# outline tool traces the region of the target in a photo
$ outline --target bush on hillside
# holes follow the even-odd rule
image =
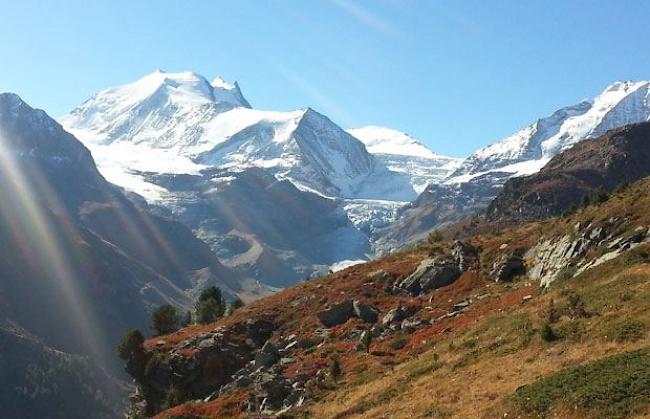
[[[430,244],[434,244],[442,241],[443,239],[442,233],[438,230],[434,228],[429,234],[427,238],[428,243]]]
[[[222,295],[221,291],[218,287],[212,286],[202,291],[195,305],[196,313],[196,321],[201,324],[211,323],[224,316],[226,305]]]
[[[152,313],[152,328],[156,335],[163,335],[171,333],[177,330],[179,322],[177,311],[175,307],[167,304],[159,307]]]
[[[637,319],[626,319],[610,325],[607,329],[607,338],[619,343],[628,342],[633,342],[642,339],[646,332],[646,327],[645,323]]]

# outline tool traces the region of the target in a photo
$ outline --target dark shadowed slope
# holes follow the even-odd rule
[[[28,340],[12,337],[11,332],[3,333],[3,374],[26,373],[24,364],[12,361],[9,353],[19,353],[18,347],[41,353],[42,365],[63,359],[77,359],[76,354],[89,356],[90,368],[105,368],[118,372],[114,350],[118,338],[131,328],[148,329],[149,310],[155,305],[170,303],[180,307],[190,307],[192,292],[202,285],[217,284],[230,295],[237,291],[237,277],[218,262],[207,246],[182,225],[150,214],[127,199],[119,189],[105,181],[96,169],[89,151],[42,111],[33,109],[14,94],[0,94],[0,321],[32,337]],[[34,408],[23,413],[23,417],[32,417],[44,403],[50,403],[51,394],[35,392],[29,404],[21,406],[20,387],[1,386],[1,400],[14,400],[16,404],[4,408]],[[60,389],[81,392],[81,382],[67,382]],[[65,409],[50,417],[84,417]],[[49,377],[43,377],[44,387],[51,383]],[[60,394],[60,401],[71,395]]]
[[[582,142],[555,157],[538,173],[530,176],[510,179],[489,207],[487,213],[488,220],[530,221],[559,215],[564,211],[578,205],[595,190],[602,187],[606,190],[611,191],[620,185],[631,183],[644,177],[650,175],[650,123],[643,123],[613,130],[593,141]]]

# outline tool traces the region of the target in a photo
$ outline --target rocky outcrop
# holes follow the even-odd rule
[[[379,311],[374,307],[356,300],[347,300],[330,305],[327,309],[321,311],[315,314],[325,327],[333,327],[346,322],[351,318],[356,317],[367,323],[374,323],[378,320]]]
[[[521,256],[514,254],[504,254],[494,262],[490,276],[495,282],[507,282],[513,280],[518,275],[523,275],[526,271],[524,262]]]
[[[454,260],[439,257],[431,259],[425,259],[412,274],[399,283],[398,287],[407,291],[414,295],[424,293],[449,285],[458,279],[462,273],[461,270]]]
[[[452,255],[456,263],[461,271],[466,271],[475,264],[478,259],[478,250],[470,244],[457,240],[454,243],[452,250]]]
[[[566,210],[580,204],[584,198],[598,188],[604,188],[610,191],[620,184],[631,183],[650,175],[650,121],[613,130],[595,140],[581,142],[553,158],[539,173],[529,176],[512,178],[506,182],[503,189],[487,209],[487,218],[492,221],[531,221],[560,215]]]
[[[154,347],[149,356],[144,375],[138,385],[145,402],[144,410],[148,414],[158,413],[172,392],[176,395],[177,402],[188,400],[205,399],[221,387],[233,381],[233,374],[250,362],[259,367],[270,366],[278,361],[279,355],[273,344],[267,343],[258,351],[263,342],[267,342],[274,329],[272,322],[260,319],[251,319],[228,328],[219,327],[211,331],[196,334],[174,345],[171,349],[159,350]],[[164,348],[165,342],[162,338],[156,345]]]
[[[568,279],[588,269],[599,265],[644,242],[650,241],[650,235],[647,227],[641,226],[625,233],[613,234],[623,220],[613,216],[600,225],[588,225],[576,224],[574,228],[576,234],[569,234],[556,238],[542,239],[524,255],[525,259],[530,261],[531,267],[528,272],[528,276],[532,279],[539,279],[542,286],[547,286],[557,279]],[[599,256],[588,258],[588,251],[598,249]]]

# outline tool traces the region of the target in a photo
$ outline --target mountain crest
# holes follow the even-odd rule
[[[509,137],[479,150],[468,157],[458,170],[451,175],[447,182],[454,183],[496,170],[517,175],[524,175],[536,172],[555,155],[571,147],[581,140],[595,138],[609,130],[626,125],[650,120],[650,81],[617,81],[608,86],[603,92],[591,100],[584,100],[575,105],[563,108],[546,117],[539,120]]]

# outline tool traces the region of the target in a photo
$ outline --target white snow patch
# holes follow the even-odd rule
[[[333,272],[335,272],[340,271],[355,265],[362,264],[367,262],[367,260],[342,260],[331,265],[329,269]]]

